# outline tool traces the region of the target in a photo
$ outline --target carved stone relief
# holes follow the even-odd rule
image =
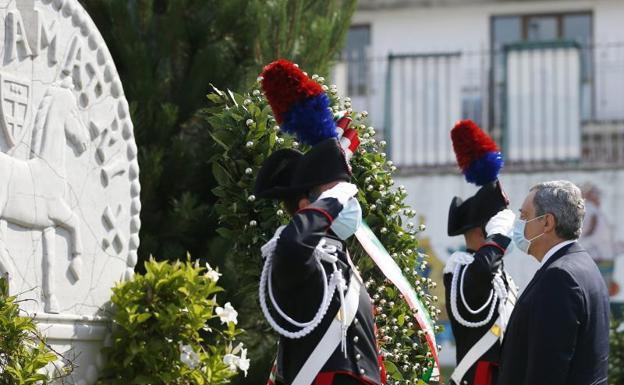
[[[73,381],[81,385],[94,383],[97,371],[97,351],[91,348],[101,342],[102,328],[101,307],[110,299],[110,289],[117,281],[131,278],[137,260],[140,204],[140,190],[137,151],[126,99],[112,59],[97,29],[77,0],[0,0],[0,208],[0,273],[8,275],[11,292],[31,301],[24,302],[24,310],[37,315],[50,339],[63,349],[82,349],[80,358],[83,363]],[[82,331],[72,336],[70,329],[81,330],[76,323],[98,332],[87,337]]]

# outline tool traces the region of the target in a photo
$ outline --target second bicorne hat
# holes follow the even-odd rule
[[[496,143],[471,120],[460,120],[451,131],[451,139],[458,164],[466,180],[481,187],[474,195],[464,200],[460,197],[454,197],[449,208],[447,231],[449,236],[461,235],[472,228],[484,226],[491,217],[508,206],[509,201],[501,186],[498,176],[503,164],[503,157]]]

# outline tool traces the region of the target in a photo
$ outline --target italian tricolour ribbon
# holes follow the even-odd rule
[[[363,222],[356,232],[355,235],[363,248],[379,268],[388,280],[397,287],[412,310],[417,321],[420,327],[425,333],[426,340],[435,363],[434,375],[433,377],[437,376],[441,385],[442,380],[439,374],[439,360],[433,324],[428,312],[418,297],[416,292],[409,282],[402,273],[400,268],[367,224]]]

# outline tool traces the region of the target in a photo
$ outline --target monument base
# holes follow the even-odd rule
[[[68,376],[63,378],[64,384],[73,385],[92,385],[96,383],[101,369],[104,364],[104,359],[101,353],[101,349],[109,332],[108,325],[109,320],[102,317],[38,313],[34,318],[41,333],[46,337],[49,346],[73,364],[73,371]],[[58,372],[69,365],[66,363],[58,362],[47,369],[51,372]]]

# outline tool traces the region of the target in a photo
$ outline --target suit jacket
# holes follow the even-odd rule
[[[597,267],[588,253],[576,242],[561,248],[539,269],[517,302],[508,325],[503,345],[501,368],[498,385],[595,385],[607,383],[609,336],[609,306],[606,286]]]
[[[480,308],[488,299],[492,290],[492,281],[494,274],[503,268],[503,259],[504,251],[510,243],[510,238],[497,234],[488,238],[485,244],[473,254],[474,258],[473,263],[459,269],[460,278],[464,269],[466,269],[463,288],[466,300],[469,306],[474,309]],[[492,326],[498,317],[498,309],[494,309],[494,314],[490,322],[483,326],[474,328],[464,326],[457,321],[453,315],[451,308],[451,285],[453,277],[453,273],[446,273],[443,278],[445,287],[446,307],[456,344],[456,363],[460,362],[475,343],[479,341]],[[474,385],[475,372],[479,361],[486,361],[498,364],[500,356],[500,344],[497,342],[465,374],[461,385]],[[459,297],[459,286],[457,308],[461,316],[468,321],[475,322],[485,319],[490,309],[490,305],[477,314],[470,314]]]
[[[313,318],[320,305],[323,289],[323,283],[333,271],[332,265],[323,261],[325,276],[312,254],[321,239],[337,247],[338,264],[348,285],[353,278],[352,269],[347,258],[346,243],[328,231],[332,222],[342,209],[342,205],[334,198],[328,198],[317,201],[296,213],[289,224],[284,228],[276,244],[272,274],[272,282],[277,302],[287,315],[300,322],[308,321]],[[366,287],[361,285],[358,309],[354,320],[347,330],[347,358],[338,345],[321,370],[323,379],[337,375],[330,383],[337,384],[349,383],[351,379],[358,383],[374,385],[382,383],[380,366],[371,299],[366,291]],[[290,384],[326,331],[339,309],[338,293],[334,293],[330,306],[322,321],[310,334],[298,339],[280,337],[277,361],[277,384]],[[273,318],[285,328],[291,329],[277,313],[273,313]]]

